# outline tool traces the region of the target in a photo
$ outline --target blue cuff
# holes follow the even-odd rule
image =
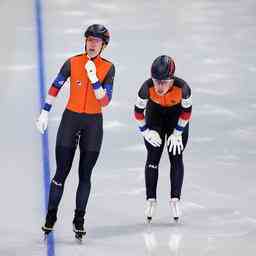
[[[44,103],[44,105],[43,109],[49,112],[51,109],[52,105],[47,103]]]
[[[183,131],[184,127],[177,125],[175,129],[179,131]]]
[[[147,125],[143,125],[145,126],[139,127],[139,128],[141,132],[145,131],[147,129]]]
[[[106,93],[110,101],[112,98],[113,85],[111,84],[103,84],[103,86],[106,90]]]
[[[92,84],[94,90],[96,90],[100,88],[101,86],[101,84],[98,80],[97,82]]]

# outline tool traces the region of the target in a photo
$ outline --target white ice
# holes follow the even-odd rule
[[[255,0],[231,0],[139,1],[121,1],[43,0],[42,5],[46,88],[50,85],[61,66],[68,57],[83,52],[83,32],[88,25],[95,22],[103,23],[110,29],[111,40],[103,56],[111,59],[116,67],[113,102],[104,112],[105,131],[102,152],[93,173],[93,184],[86,217],[87,236],[82,244],[76,244],[72,230],[72,222],[77,181],[78,153],[66,184],[54,235],[55,255],[60,256],[74,255],[121,256],[161,255],[190,256],[196,255],[227,256],[254,255],[256,250],[256,217],[255,156],[256,132],[255,128],[256,90],[255,82],[256,60],[256,20],[255,16],[256,4]],[[43,223],[45,214],[41,138],[35,127],[35,121],[39,113],[39,96],[35,12],[33,0],[0,0],[0,29],[1,33],[0,62],[1,87],[0,92],[0,141],[1,145],[0,164],[0,256],[20,255],[48,255],[40,228]],[[176,60],[177,74],[188,82],[193,91],[193,115],[190,132],[190,140],[184,154],[185,174],[182,197],[183,205],[182,225],[173,224],[168,203],[169,187],[169,166],[165,150],[160,166],[157,213],[150,227],[146,226],[144,217],[145,193],[143,173],[146,156],[142,140],[133,118],[133,106],[138,88],[150,74],[150,66],[154,58],[162,54],[172,55]],[[55,171],[54,149],[56,134],[61,115],[67,101],[68,91],[68,82],[56,101],[51,114],[49,126],[49,146],[51,176]]]

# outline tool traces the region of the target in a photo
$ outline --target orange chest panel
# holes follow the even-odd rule
[[[87,56],[85,54],[71,58],[70,62],[71,64],[70,90],[70,95],[68,103],[67,108],[72,111],[82,113],[101,113],[101,106],[98,100],[96,99],[93,88],[90,82],[86,72],[85,65],[88,60]],[[97,76],[101,83],[105,77],[111,66],[111,63],[103,60],[98,56],[94,61],[96,68],[97,72]]]
[[[178,86],[173,86],[165,95],[161,96],[160,96],[155,92],[154,87],[150,87],[149,90],[149,98],[156,103],[164,107],[168,107],[173,106],[180,103],[182,98],[182,92],[181,88],[177,87]]]

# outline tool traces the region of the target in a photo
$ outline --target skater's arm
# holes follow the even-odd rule
[[[186,82],[180,79],[176,83],[181,89],[182,90],[181,107],[181,112],[179,116],[177,124],[172,134],[168,137],[167,141],[168,151],[174,155],[179,154],[181,154],[184,148],[182,140],[182,134],[184,129],[188,123],[191,117],[192,107],[192,102],[191,91],[190,87],[186,84]]]
[[[175,131],[178,133],[182,133],[184,129],[188,123],[191,118],[192,108],[192,99],[191,90],[189,86],[184,82],[183,86],[182,87],[182,91],[181,108],[182,110],[179,117]]]
[[[108,105],[112,99],[113,87],[115,72],[115,66],[112,64],[105,78],[101,84],[99,80],[98,81],[92,84],[95,94],[96,97],[99,101],[101,105],[102,106],[104,107]]]
[[[48,94],[45,100],[44,106],[43,107],[41,113],[36,122],[37,129],[43,134],[46,129],[47,129],[48,123],[48,115],[52,107],[52,105],[61,88],[70,75],[70,62],[69,60],[64,63],[64,64],[61,69],[48,91]]]
[[[145,131],[147,128],[145,121],[145,117],[144,112],[148,101],[149,81],[150,80],[148,80],[144,82],[139,91],[137,96],[137,100],[134,109],[134,116],[136,121],[137,121],[139,128],[141,132]]]
[[[66,81],[70,76],[71,72],[70,64],[70,60],[67,60],[63,65],[48,91],[48,94],[45,100],[44,106],[43,109],[44,110],[49,112],[51,109],[52,105],[60,90]]]

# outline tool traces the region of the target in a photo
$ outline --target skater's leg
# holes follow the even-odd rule
[[[147,149],[147,159],[145,167],[145,174],[146,196],[146,200],[147,198],[145,214],[149,223],[152,219],[153,215],[155,214],[157,201],[156,202],[157,194],[158,170],[158,167],[163,150],[163,146],[164,142],[160,147],[154,147],[146,141],[145,140],[145,144]]]
[[[76,208],[74,218],[73,220],[74,230],[78,236],[85,234],[84,227],[84,217],[90,193],[91,187],[91,175],[94,167],[98,158],[102,142],[103,133],[102,122],[102,115],[95,115],[86,117],[85,122],[84,129],[81,131],[79,143],[80,150],[79,171],[79,182],[76,194]]]
[[[57,216],[57,212],[59,204],[63,194],[64,186],[65,181],[70,171],[72,164],[75,152],[79,137],[79,132],[76,117],[72,112],[66,110],[63,114],[61,122],[58,130],[56,144],[55,152],[56,158],[56,163],[57,167],[56,172],[52,180],[50,185],[50,189],[48,205],[48,210],[44,227],[53,228],[54,223],[56,222]]]
[[[47,233],[48,233],[52,230],[55,223],[57,219],[57,212],[59,204],[63,194],[64,187],[65,181],[70,171],[75,151],[75,149],[62,147],[58,146],[60,147],[56,147],[56,155],[57,169],[55,175],[52,180],[50,185],[50,189],[48,206],[48,210],[46,218],[45,225],[41,228]]]
[[[102,117],[101,115],[89,115],[91,116],[86,116],[84,125],[84,129],[81,130],[79,144],[80,151],[79,170],[79,182],[77,191],[76,196],[76,209],[79,210],[85,211],[86,209],[91,187],[91,177],[92,171],[95,165],[98,158],[102,143],[103,134]]]
[[[155,200],[157,197],[157,192],[158,172],[158,168],[160,160],[163,150],[163,146],[164,142],[160,147],[154,147],[146,141],[145,140],[145,144],[147,149],[147,158],[145,168],[145,175],[146,195],[146,199],[154,198]]]
[[[91,177],[92,171],[96,163],[99,153],[100,152],[92,151],[82,151],[80,152],[79,171],[79,182],[77,191],[76,196],[76,209],[79,210],[85,211],[86,209],[87,204],[91,188]]]
[[[71,169],[74,156],[75,152],[75,148],[68,148],[60,146],[56,146],[56,157],[57,169],[55,174],[51,182],[50,189],[48,208],[49,210],[53,209],[57,209],[63,194],[65,181]]]
[[[183,182],[184,174],[183,151],[181,154],[176,154],[174,157],[173,153],[168,151],[168,154],[170,162],[170,182],[171,190],[170,197],[172,198],[176,198],[180,199]],[[188,127],[186,127],[183,132],[182,137],[184,149],[186,148],[186,146],[188,138]]]
[[[183,182],[184,176],[183,152],[180,153],[182,154],[177,154],[174,156],[172,152],[168,152],[170,163],[170,187],[171,185],[170,192],[170,204],[172,209],[174,221],[178,221],[181,215],[180,200]],[[182,135],[183,145],[185,150],[188,138],[188,126],[187,126],[184,131]]]
[[[176,198],[180,199],[182,186],[183,182],[184,173],[184,169],[183,158],[182,154],[173,156],[171,152],[170,154],[170,165],[171,163],[170,172],[170,176],[171,192],[170,197],[172,198]]]

